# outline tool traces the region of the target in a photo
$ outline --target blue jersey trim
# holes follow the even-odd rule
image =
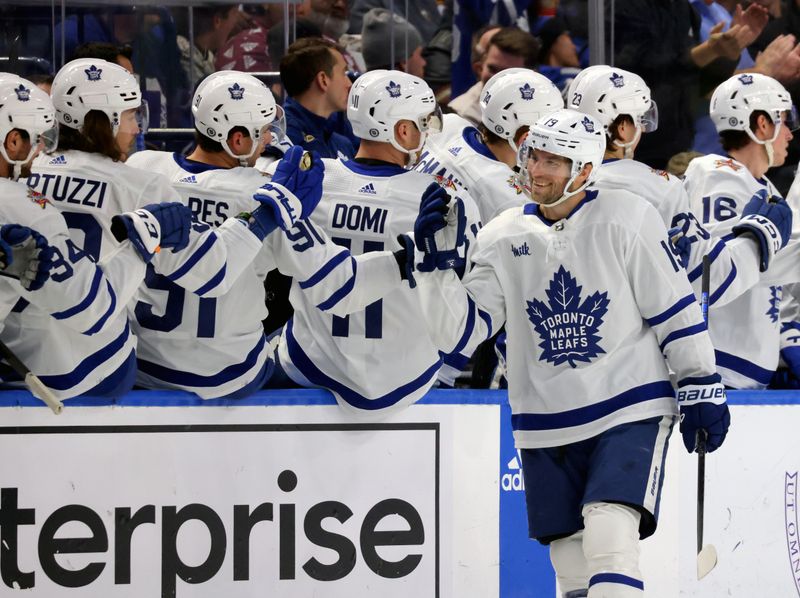
[[[731,370],[747,377],[761,384],[767,385],[771,380],[774,372],[742,358],[719,350],[715,350],[716,364],[721,367]]]
[[[462,137],[466,144],[478,154],[494,161],[498,161],[497,157],[493,154],[486,144],[482,140],[479,132],[475,127],[469,126],[462,129]]]
[[[174,161],[184,170],[193,174],[200,174],[207,171],[213,170],[224,169],[224,167],[209,164],[193,160],[175,152],[173,156]]]
[[[371,411],[390,407],[433,381],[442,365],[442,358],[438,360],[415,379],[380,397],[373,399],[367,398],[334,379],[328,376],[318,369],[304,352],[293,335],[293,319],[287,323],[285,336],[287,343],[287,349],[293,364],[311,383],[328,389],[336,393],[349,404],[359,409]]]
[[[439,352],[443,364],[461,370],[467,365],[469,361],[469,357],[463,354],[459,353],[454,353],[446,354]]]
[[[314,286],[322,280],[335,268],[341,263],[351,256],[348,251],[341,251],[332,258],[310,277],[304,281],[298,282],[300,289],[305,289]]]
[[[203,375],[176,370],[159,364],[147,361],[140,358],[138,364],[140,371],[159,380],[173,384],[190,387],[198,387],[207,388],[220,386],[242,376],[254,367],[266,344],[266,337],[262,334],[258,342],[241,363],[233,364],[212,375]]]
[[[174,281],[180,278],[184,275],[202,259],[210,250],[217,240],[216,234],[212,233],[208,237],[203,243],[186,261],[183,265],[174,272],[167,276],[170,280]]]
[[[106,323],[111,317],[115,310],[116,306],[116,296],[109,281],[106,281],[108,291],[111,301],[107,310],[93,326],[83,333],[86,335],[93,335],[100,331]]]
[[[397,165],[372,165],[360,163],[354,160],[339,160],[342,164],[353,172],[357,174],[376,177],[390,177],[410,172],[401,166]]]
[[[226,273],[226,264],[223,264],[221,270],[215,275],[204,285],[197,289],[194,293],[199,296],[202,296],[217,287],[224,280]]]
[[[540,219],[543,223],[549,227],[553,226],[558,221],[550,220],[541,214],[539,204],[532,202],[524,205],[523,212],[526,215],[534,215]],[[579,211],[583,206],[597,198],[598,194],[598,190],[594,189],[586,189],[584,197],[566,217],[565,219],[569,219]]]
[[[629,586],[644,591],[644,585],[643,581],[637,579],[626,575],[615,573],[599,573],[591,577],[589,583],[589,587],[601,583],[611,583]]]
[[[83,311],[93,303],[99,291],[100,283],[103,277],[102,272],[99,267],[95,267],[96,271],[91,284],[89,292],[85,298],[81,302],[69,309],[51,314],[55,319],[60,320],[66,319],[75,315]]]
[[[477,312],[479,316],[485,323],[488,329],[487,338],[491,337],[493,333],[493,329],[490,315],[486,312],[478,308]]]
[[[729,287],[730,287],[737,275],[737,269],[735,263],[731,262],[731,270],[728,276],[718,288],[710,295],[709,300],[709,305],[714,305]]]
[[[645,318],[645,321],[652,327],[660,324],[671,318],[678,313],[690,305],[696,302],[695,296],[690,294],[681,299],[672,306],[660,314],[657,315],[650,318]]]
[[[60,391],[65,391],[75,386],[80,383],[98,367],[113,356],[123,348],[130,334],[129,323],[126,322],[124,329],[120,335],[107,345],[84,359],[69,373],[57,375],[40,375],[39,378],[44,384],[52,389]]]
[[[663,352],[667,345],[679,339],[697,334],[707,330],[707,326],[705,322],[701,322],[701,323],[678,330],[674,331],[667,335],[660,345],[660,350]]]
[[[688,385],[706,385],[713,384],[721,382],[721,376],[717,373],[709,375],[700,377],[691,377],[685,378],[681,380],[677,383],[678,389]]]
[[[453,348],[452,353],[460,353],[461,351],[466,345],[474,330],[476,310],[476,306],[475,303],[471,297],[467,296],[468,301],[467,312],[467,319],[462,337],[459,340],[455,347]]]
[[[512,415],[512,426],[513,430],[538,431],[555,430],[583,425],[598,420],[615,412],[630,406],[652,400],[675,396],[672,386],[668,381],[659,381],[635,387],[615,396],[595,404],[563,412],[542,414],[522,413]]]
[[[326,311],[332,308],[351,292],[354,287],[357,273],[357,262],[351,258],[353,270],[352,275],[342,287],[332,294],[328,299],[317,305],[317,308],[323,311]]]
[[[795,330],[800,331],[800,322],[794,321],[784,321],[781,325],[781,333],[786,332],[791,330]]]
[[[712,249],[707,255],[710,264],[713,264],[716,259],[723,250],[726,248],[726,243],[719,239]],[[687,275],[691,283],[702,275],[703,266],[700,264]]]

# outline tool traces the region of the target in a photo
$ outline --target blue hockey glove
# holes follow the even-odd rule
[[[791,235],[792,223],[792,210],[784,199],[779,198],[771,203],[768,199],[766,190],[761,189],[748,202],[738,223],[733,228],[734,235],[751,234],[759,245],[761,258],[760,271],[766,271],[772,258],[781,249],[786,245]]]
[[[251,232],[255,235],[262,241],[273,231],[278,228],[278,224],[273,207],[264,203],[250,213],[245,212],[238,215],[237,218],[244,220]]]
[[[269,190],[276,185],[283,194],[288,196],[288,201],[281,197],[274,198],[271,193],[266,193],[267,197],[283,202],[276,207],[280,210],[275,216],[280,226],[286,230],[291,228],[296,220],[307,218],[318,204],[322,196],[322,183],[324,175],[324,164],[315,152],[305,152],[301,146],[293,146],[285,154],[283,158],[278,164],[271,182],[261,188]],[[260,189],[253,198],[257,200],[263,202]]]
[[[128,212],[112,217],[112,233],[119,242],[129,239],[144,261],[149,262],[162,248],[172,248],[175,252],[188,246],[192,217],[192,213],[190,209],[179,202],[169,202],[157,204],[150,204],[133,212]]]
[[[464,248],[465,244],[466,220],[463,201],[458,197],[450,207],[450,197],[446,190],[436,183],[431,183],[423,193],[419,212],[414,227],[415,245],[423,254],[422,261],[416,264],[416,269],[422,272],[429,272],[435,269],[463,269],[465,263]]]
[[[397,236],[397,240],[403,249],[394,253],[396,259],[399,266],[402,280],[407,280],[410,288],[416,288],[416,281],[413,275],[414,270],[415,252],[415,245],[413,240],[408,234],[402,234]]]
[[[680,429],[686,449],[691,453],[696,451],[698,434],[705,435],[707,452],[712,452],[721,446],[727,433],[730,423],[730,416],[726,400],[725,387],[721,384],[719,375],[715,374],[702,381],[707,383],[679,385],[677,396],[680,413]]]
[[[54,265],[55,251],[49,244],[46,238],[33,229],[15,224],[7,224],[0,227],[0,246],[5,254],[2,260],[2,269],[5,273],[18,278],[22,287],[30,291],[38,290],[46,283],[50,275],[50,271]]]
[[[693,240],[685,234],[686,232],[685,227],[673,227],[668,232],[673,254],[684,269],[688,267]]]

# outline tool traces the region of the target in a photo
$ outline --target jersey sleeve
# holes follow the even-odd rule
[[[339,316],[361,311],[403,284],[395,257],[391,251],[377,251],[354,256],[346,249],[333,243],[324,231],[309,220],[301,220],[289,231],[276,230],[268,236],[265,242],[269,247],[276,266],[282,274],[295,278],[300,289],[318,309]]]
[[[714,350],[700,308],[685,274],[672,252],[663,222],[653,207],[646,203],[640,218],[640,223],[632,237],[627,256],[628,277],[641,316],[654,332],[670,367],[677,377],[678,383],[687,380],[701,380],[716,373]]]

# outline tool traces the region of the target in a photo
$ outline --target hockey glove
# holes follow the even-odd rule
[[[408,234],[402,234],[397,237],[397,242],[401,245],[402,249],[394,253],[401,274],[401,278],[408,281],[409,285],[412,289],[416,287],[416,281],[413,275],[414,270],[415,252],[415,245],[413,240]]]
[[[322,197],[322,183],[324,175],[324,164],[315,152],[305,152],[301,146],[294,146],[285,153],[283,158],[278,164],[270,184],[264,185],[262,189],[277,185],[289,193],[296,204],[291,205],[292,210],[290,223],[284,218],[278,218],[279,225],[282,221],[289,226],[281,225],[284,230],[291,228],[295,220],[307,218],[313,211]],[[258,201],[263,201],[258,197],[254,197]]]
[[[168,202],[157,204],[150,204],[133,212],[127,212],[112,218],[112,232],[118,241],[129,240],[145,262],[150,262],[155,254],[163,248],[172,248],[175,252],[188,246],[190,230],[192,222],[192,213],[190,209],[179,202]]]
[[[745,207],[742,216],[739,221],[733,228],[734,235],[751,234],[759,246],[761,258],[760,271],[766,271],[772,258],[781,249],[786,245],[791,235],[792,223],[792,210],[784,199],[779,198],[771,203],[768,199],[766,190],[762,189],[753,195]]]
[[[416,264],[416,269],[422,272],[428,272],[438,269],[444,270],[449,269],[463,270],[465,263],[464,251],[465,247],[466,220],[463,201],[458,197],[451,207],[450,197],[446,190],[436,183],[431,183],[423,194],[419,212],[414,227],[415,245],[423,254],[422,261]]]
[[[719,374],[709,377],[708,383],[702,384],[687,384],[683,386],[679,386],[677,395],[680,412],[680,429],[686,449],[691,453],[696,452],[698,433],[706,435],[706,452],[712,452],[721,446],[724,440],[730,424],[730,416],[726,400],[725,387],[721,384]]]
[[[693,240],[685,234],[684,227],[673,227],[668,232],[673,254],[684,269],[688,267]]]
[[[31,292],[40,289],[50,277],[50,271],[54,266],[55,249],[49,245],[45,237],[30,228],[15,224],[5,224],[0,229],[0,246],[5,255],[2,259],[2,269],[5,273],[18,278],[22,287]]]

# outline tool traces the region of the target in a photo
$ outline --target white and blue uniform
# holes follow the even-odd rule
[[[767,385],[778,365],[780,340],[781,283],[796,282],[800,265],[797,258],[798,246],[793,232],[793,238],[785,248],[772,259],[768,271],[762,274],[759,283],[733,301],[721,306],[715,306],[709,311],[710,333],[716,352],[717,364],[724,383],[729,387],[743,389],[760,389]],[[780,195],[768,179],[755,179],[744,165],[729,157],[713,154],[694,159],[687,169],[684,183],[689,197],[692,211],[701,216],[703,225],[714,238],[728,239],[732,237],[732,228],[738,221],[746,204],[757,191],[766,190],[771,197]]]
[[[451,180],[459,187],[466,190],[478,206],[482,223],[486,223],[506,209],[523,205],[527,200],[517,182],[514,171],[506,164],[498,160],[482,140],[479,131],[467,121],[455,114],[446,114],[444,118],[444,127],[441,133],[429,136],[414,170]]]
[[[759,266],[760,258],[757,244],[747,236],[724,240],[718,237],[712,237],[703,227],[689,205],[689,199],[680,179],[669,174],[665,171],[654,169],[640,162],[629,159],[604,160],[602,167],[597,170],[592,186],[599,189],[620,189],[629,191],[643,198],[657,209],[667,229],[686,226],[685,236],[691,241],[686,271],[699,299],[701,291],[702,263],[704,255],[709,255],[711,265],[710,276],[710,287],[713,291],[709,298],[709,305],[724,305],[742,294],[759,282],[760,278]]]
[[[261,243],[239,219],[231,218],[242,212],[251,212],[259,205],[251,196],[270,179],[254,168],[220,168],[189,160],[180,155],[145,150],[130,159],[137,166],[164,175],[196,217],[221,231],[236,230],[243,236],[244,250],[233,260],[243,271],[225,292],[184,293],[166,277],[150,271],[134,309],[136,334],[139,338],[139,381],[143,386],[178,388],[192,391],[204,398],[230,396],[234,393],[255,390],[252,385],[261,386],[272,371],[271,349],[265,338],[262,321],[266,316],[264,280],[270,270],[277,268],[284,274],[295,277],[304,294],[315,308],[343,315],[361,309],[402,283],[396,262],[390,253],[384,252],[356,262],[346,250],[333,244],[312,223],[301,221],[288,232],[276,230]]]
[[[125,306],[144,275],[144,263],[128,242],[101,267],[71,237],[63,216],[45,197],[22,184],[2,179],[0,183],[0,220],[30,227],[44,236],[56,251],[56,261],[46,284],[39,290],[27,291],[17,282],[7,278],[0,279],[6,312],[2,340],[59,398],[64,399],[91,391],[96,393],[116,395],[115,383],[125,390],[132,384],[133,339],[129,331]],[[3,365],[3,382],[16,382],[20,377]]]
[[[285,329],[279,349],[280,360],[287,373],[298,383],[326,388],[332,391],[341,405],[354,409],[362,414],[410,404],[422,397],[435,383],[445,356],[440,355],[425,319],[417,293],[406,285],[391,292],[362,311],[347,318],[336,317],[318,310],[301,294],[302,284],[294,282],[290,296],[295,312]],[[386,163],[368,164],[355,160],[325,160],[323,198],[310,217],[314,225],[323,230],[336,242],[349,248],[352,253],[358,255],[385,249],[400,249],[396,236],[413,230],[423,192],[432,183],[429,176]],[[467,194],[463,194],[469,242],[473,247],[478,228],[477,208]]]

